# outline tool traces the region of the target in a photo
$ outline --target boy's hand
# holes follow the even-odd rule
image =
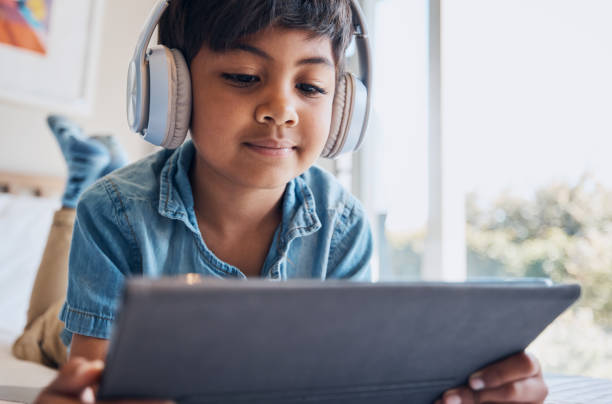
[[[441,399],[437,400],[435,404],[470,404],[510,402],[517,403],[543,403],[548,391],[542,375],[540,364],[536,358],[529,354],[523,352],[493,364],[471,375],[468,386],[464,386],[450,390],[444,393]]]
[[[36,399],[34,404],[70,404],[95,403],[94,385],[96,386],[101,376],[104,364],[101,360],[89,361],[79,357],[71,358],[60,370],[55,380],[48,386],[44,389]],[[131,401],[123,400],[112,403],[121,404],[166,404],[172,402],[164,401]]]

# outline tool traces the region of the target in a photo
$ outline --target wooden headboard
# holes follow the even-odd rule
[[[52,176],[32,174],[13,173],[4,171],[0,171],[0,193],[20,194],[24,194],[43,197],[58,197],[62,195],[66,180],[57,176]]]

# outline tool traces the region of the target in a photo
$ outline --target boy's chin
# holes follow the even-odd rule
[[[272,177],[268,176],[265,178],[254,178],[248,181],[248,185],[253,188],[264,190],[273,190],[284,189],[289,182],[299,175],[299,174],[292,176],[287,176],[286,174],[281,176],[282,175]]]
[[[305,172],[308,168],[308,166],[304,167],[298,164],[286,164],[288,165],[271,167],[269,166],[252,166],[248,172],[242,171],[241,180],[247,185],[255,188],[272,190],[274,189],[283,188],[292,180]]]
[[[239,179],[235,178],[248,187],[266,190],[271,190],[283,188],[291,181],[305,171],[297,167],[269,167],[265,168],[261,167],[253,168],[248,172],[242,172]]]

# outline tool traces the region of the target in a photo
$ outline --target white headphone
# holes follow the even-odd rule
[[[184,57],[179,50],[157,45],[147,49],[154,30],[171,0],[160,0],[151,12],[140,35],[128,70],[127,108],[128,122],[131,130],[140,134],[150,143],[170,149],[176,148],[182,144],[189,129],[191,114],[191,88],[190,73]],[[371,84],[371,59],[365,18],[357,0],[350,0],[355,31],[354,37],[359,56],[361,80],[351,73],[346,73],[340,78],[334,98],[332,120],[329,136],[321,157],[334,158],[344,153],[357,150],[363,141],[366,133],[371,101],[368,89]]]

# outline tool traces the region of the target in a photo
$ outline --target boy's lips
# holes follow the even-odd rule
[[[280,156],[280,157],[288,155],[296,149],[296,145],[294,143],[287,141],[263,140],[253,141],[243,143],[249,148],[249,149],[263,155],[270,156]]]

